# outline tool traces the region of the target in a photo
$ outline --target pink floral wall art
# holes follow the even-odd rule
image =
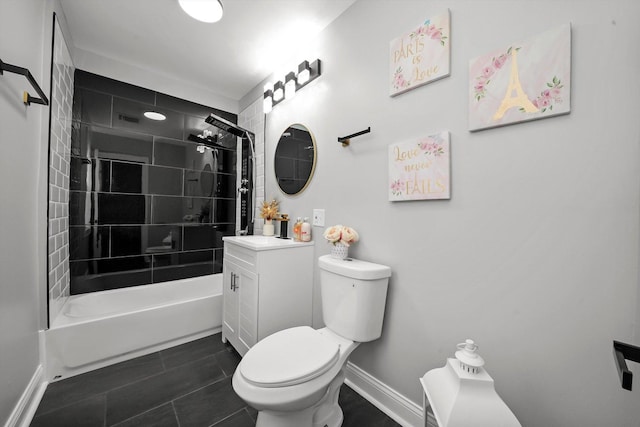
[[[394,96],[425,84],[450,75],[450,14],[448,10],[444,13],[426,20],[420,25],[409,32],[395,39],[390,42],[390,96]]]
[[[469,129],[472,131],[570,113],[571,24],[565,24],[526,41],[509,45],[471,60],[469,66]]]
[[[450,140],[448,131],[442,131],[435,134],[389,145],[389,176],[388,193],[390,201],[424,200],[437,199],[450,199]]]

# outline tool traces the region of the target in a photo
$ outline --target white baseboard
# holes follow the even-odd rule
[[[28,427],[30,424],[42,397],[46,389],[47,384],[44,380],[44,368],[39,364],[31,379],[7,421],[4,427]]]
[[[359,394],[404,427],[419,427],[424,426],[423,412],[423,408],[382,382],[349,361],[345,369],[346,376],[345,383],[352,388]]]

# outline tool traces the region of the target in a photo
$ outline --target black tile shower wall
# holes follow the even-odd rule
[[[236,234],[236,137],[209,126],[204,120],[211,112],[236,124],[237,115],[80,70],[75,71],[70,179],[69,214],[71,293],[75,294],[147,284],[222,272],[223,236]],[[189,135],[200,135],[204,129],[212,130],[217,138],[215,146],[198,149],[198,144],[189,140]],[[152,110],[166,115],[165,121],[148,120],[142,113]]]

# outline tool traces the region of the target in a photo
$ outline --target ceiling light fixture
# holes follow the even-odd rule
[[[148,112],[144,112],[144,116],[149,119],[159,121],[165,120],[166,118],[167,117],[163,114],[158,112],[152,111],[146,111]]]
[[[223,7],[220,0],[178,0],[179,4],[186,13],[193,18],[202,22],[211,23],[219,21],[223,15]]]

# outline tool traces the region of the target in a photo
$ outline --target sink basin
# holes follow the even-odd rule
[[[260,250],[281,249],[294,246],[309,245],[313,245],[313,242],[297,242],[292,239],[283,239],[273,236],[250,235],[248,236],[229,236],[223,237],[223,241],[228,242],[254,250]]]

